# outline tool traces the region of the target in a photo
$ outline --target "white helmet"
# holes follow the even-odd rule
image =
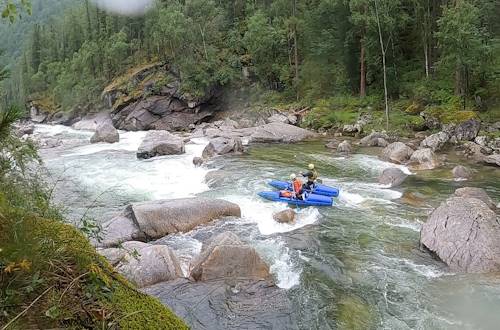
[[[296,174],[292,173],[290,176],[291,181],[292,180],[295,180],[296,178]]]
[[[315,165],[311,163],[311,164],[308,165],[308,167],[311,171],[312,170],[315,168]]]

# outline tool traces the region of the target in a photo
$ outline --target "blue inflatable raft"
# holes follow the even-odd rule
[[[272,201],[283,202],[293,205],[300,206],[333,206],[333,198],[328,196],[313,194],[306,194],[305,200],[301,200],[293,198],[284,197],[280,196],[280,191],[267,191],[258,193],[258,195],[264,198]]]
[[[315,195],[321,195],[331,197],[338,197],[339,195],[339,190],[340,189],[320,184],[316,184],[314,190],[311,192]],[[292,190],[290,182],[284,181],[273,180],[269,182],[268,182],[270,186],[280,190]]]

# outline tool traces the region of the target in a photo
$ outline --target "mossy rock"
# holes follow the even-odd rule
[[[7,322],[23,308],[31,303],[37,297],[42,295],[35,305],[15,323],[14,328],[32,327],[45,328],[61,327],[66,328],[100,328],[104,324],[107,328],[118,329],[188,329],[183,321],[177,317],[154,297],[148,296],[136,290],[134,286],[114,271],[105,259],[97,253],[86,237],[71,225],[32,216],[22,216],[0,206],[0,239],[3,243],[0,253],[0,278],[11,281],[11,290],[16,293],[14,298],[19,307],[7,311],[9,316],[5,318],[0,317],[0,323]],[[27,285],[34,278],[39,279],[31,290],[26,290]]]
[[[416,115],[423,111],[423,108],[421,104],[417,102],[412,102],[404,111],[409,114],[414,115]]]
[[[427,107],[424,113],[428,116],[435,118],[443,124],[459,124],[467,121],[471,119],[478,119],[479,117],[478,112],[471,110],[460,110],[455,107],[435,106]]]
[[[52,97],[48,96],[43,96],[36,98],[31,101],[32,106],[33,106],[45,113],[54,113],[60,110],[60,106],[57,105]]]
[[[353,295],[351,296],[342,296],[337,305],[337,311],[336,315],[337,323],[339,329],[360,330],[372,329],[376,328],[375,324],[376,318],[374,314],[373,308],[366,303],[359,297]]]

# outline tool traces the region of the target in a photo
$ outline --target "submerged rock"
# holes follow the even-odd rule
[[[191,264],[191,277],[197,281],[223,280],[227,281],[256,280],[263,280],[272,281],[272,277],[269,271],[269,267],[260,257],[254,248],[241,242],[238,236],[230,232],[224,232],[213,237],[207,242],[203,244],[201,254],[194,259]]]
[[[265,281],[254,281],[240,282],[234,287],[222,281],[192,282],[186,279],[179,279],[171,282],[160,283],[144,289],[145,292],[158,298],[163,303],[171,308],[173,312],[187,322],[191,329],[195,330],[210,329],[230,330],[235,329],[298,329],[297,322],[294,318],[293,307],[286,290],[281,289]]]
[[[490,209],[494,210],[496,209],[496,205],[494,202],[484,189],[480,188],[472,187],[463,187],[465,188],[460,188],[456,190],[455,189],[454,196],[458,197],[471,198],[475,198],[480,200],[484,202]]]
[[[453,177],[456,179],[468,179],[472,177],[472,170],[467,167],[460,165],[456,165],[452,170]]]
[[[487,165],[492,165],[500,167],[500,154],[492,154],[494,155],[490,155],[483,158],[484,163],[489,164]]]
[[[420,147],[423,148],[429,148],[433,150],[434,151],[438,151],[442,149],[449,140],[449,135],[446,133],[441,131],[441,132],[436,133],[431,135],[427,137],[420,143]]]
[[[407,176],[403,171],[398,168],[396,168],[391,167],[383,170],[382,174],[379,177],[378,181],[380,184],[387,185],[390,187],[394,187],[399,185],[403,183]]]
[[[137,158],[146,159],[151,158],[156,156],[181,154],[185,153],[185,144],[183,139],[176,136],[166,131],[149,131],[146,136],[142,142],[137,152]]]
[[[420,149],[415,151],[411,156],[409,161],[409,165],[410,165],[412,169],[419,170],[429,170],[438,167],[440,163],[437,157],[434,153],[431,148]]]
[[[421,230],[421,243],[431,251],[436,253],[439,258],[443,261],[454,271],[474,273],[496,272],[500,270],[500,226],[495,213],[482,201],[476,198],[451,197],[434,210]]]
[[[103,255],[113,264],[118,272],[139,287],[143,287],[155,284],[161,282],[173,280],[182,276],[182,271],[178,260],[174,253],[166,246],[162,245],[153,245],[141,242],[133,241],[122,243],[121,248],[105,249],[98,251]]]
[[[194,167],[200,167],[204,162],[203,158],[199,157],[194,157],[192,162],[194,163],[192,164],[196,166]]]
[[[385,160],[400,164],[407,162],[410,158],[414,151],[408,146],[401,142],[395,142],[390,144],[385,148],[383,149],[382,153],[381,158]]]
[[[290,209],[287,209],[273,214],[273,219],[278,222],[281,223],[292,223],[294,222],[296,217],[296,213],[294,210]]]
[[[308,130],[291,125],[277,122],[270,123],[257,127],[250,137],[250,142],[257,143],[290,143],[299,142],[307,139],[316,137],[316,134]]]
[[[94,135],[91,137],[90,142],[93,143],[105,142],[106,143],[114,143],[119,142],[119,134],[115,127],[112,125],[111,121],[104,121],[97,126]]]
[[[141,202],[128,205],[122,215],[116,217],[107,222],[103,226],[105,233],[103,239],[100,245],[107,247],[114,246],[126,241],[135,240],[146,241],[159,238],[173,233],[189,231],[197,226],[223,217],[230,216],[241,217],[241,211],[238,205],[224,200],[198,197],[193,198],[187,198]]]

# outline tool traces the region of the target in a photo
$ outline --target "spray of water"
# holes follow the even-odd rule
[[[142,15],[152,8],[155,0],[132,0],[134,1],[126,0],[93,0],[94,3],[100,8],[110,13],[127,16],[137,16]]]

